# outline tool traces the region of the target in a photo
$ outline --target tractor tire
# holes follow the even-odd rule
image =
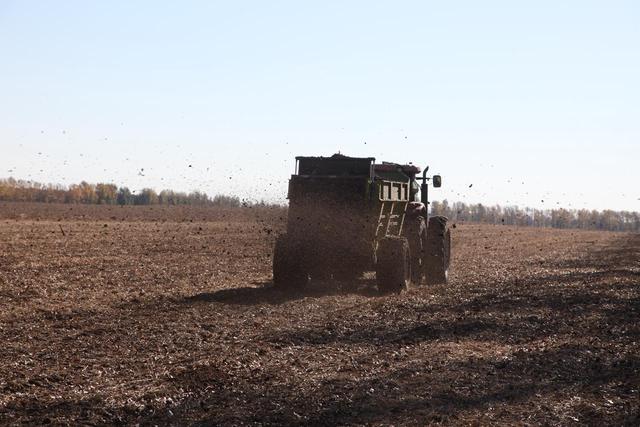
[[[363,273],[355,269],[350,269],[346,267],[341,268],[337,268],[333,273],[333,278],[338,281],[343,282],[354,281],[360,278]]]
[[[273,265],[273,279],[274,287],[285,290],[299,289],[305,287],[310,277],[304,267],[303,253],[288,239],[286,233],[277,237],[274,250]]]
[[[311,277],[311,282],[317,281],[320,282],[326,281],[331,279],[331,272],[332,268],[331,263],[326,260],[319,257],[317,253],[309,253],[309,273]]]
[[[379,292],[384,294],[391,293],[399,293],[403,290],[409,287],[411,280],[411,260],[409,244],[407,239],[403,237],[385,237],[379,241],[377,253],[376,272],[376,279]]]
[[[411,259],[411,277],[412,285],[419,286],[422,284],[425,275],[424,260],[424,255],[427,242],[427,229],[424,218],[420,216],[415,218],[408,218],[405,223],[404,235],[407,237],[409,244]]]
[[[434,216],[429,218],[427,230],[427,242],[424,255],[425,277],[427,284],[431,285],[442,284],[446,284],[448,280],[448,273],[450,261],[451,239],[450,231],[447,224],[448,220],[445,216]]]
[[[321,281],[319,282],[330,280],[331,278],[331,274],[329,270],[323,270],[325,271],[317,270],[316,270],[311,272],[311,281]]]

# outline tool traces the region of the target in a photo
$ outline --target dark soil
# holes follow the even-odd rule
[[[0,424],[6,424],[354,424],[531,424],[640,425],[640,234],[465,225],[454,228],[450,285],[414,289],[401,295],[377,296],[371,275],[351,283],[323,283],[294,294],[271,289],[271,253],[275,235],[283,228],[282,211],[264,209],[133,208],[5,204],[0,206]]]

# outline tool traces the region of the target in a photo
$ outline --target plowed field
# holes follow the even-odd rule
[[[640,425],[640,235],[599,232],[458,224],[453,231],[453,259],[450,285],[414,289],[400,295],[377,296],[372,276],[350,283],[326,283],[291,295],[271,289],[271,253],[275,235],[283,228],[282,211],[265,209],[216,210],[208,209],[4,204],[0,206],[0,423],[19,424],[318,424],[591,424]]]

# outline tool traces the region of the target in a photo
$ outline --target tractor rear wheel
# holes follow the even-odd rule
[[[349,282],[358,280],[362,276],[363,272],[354,267],[350,269],[346,267],[339,268],[333,272],[333,277],[338,281],[345,282]]]
[[[407,239],[403,237],[385,237],[379,241],[377,253],[376,272],[376,279],[379,292],[384,293],[399,293],[403,290],[408,288],[411,280],[411,261],[409,244]]]
[[[273,278],[274,286],[279,289],[293,289],[300,288],[306,285],[309,279],[309,276],[305,269],[301,251],[288,239],[286,233],[277,237],[274,250],[273,267]]]
[[[448,273],[450,261],[451,239],[449,228],[447,224],[448,220],[445,216],[434,216],[429,218],[427,230],[427,243],[425,249],[424,259],[426,282],[431,285],[436,284],[446,284],[448,280]]]
[[[424,263],[424,254],[427,242],[427,229],[424,218],[422,216],[414,218],[406,218],[404,233],[408,240],[410,249],[411,261],[411,280],[413,285],[417,286],[421,285],[425,274]]]

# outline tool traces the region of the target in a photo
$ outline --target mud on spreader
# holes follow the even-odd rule
[[[296,173],[290,177],[288,194],[289,206],[286,232],[277,238],[274,253],[273,266],[274,286],[281,288],[297,288],[305,286],[310,280],[354,280],[367,271],[375,271],[378,289],[382,292],[398,292],[412,285],[419,285],[424,281],[430,284],[447,283],[450,255],[450,233],[445,216],[428,216],[428,186],[441,187],[441,176],[427,177],[428,166],[422,174],[419,167],[385,162],[376,164],[374,158],[356,158],[337,154],[330,157],[296,157]]]

